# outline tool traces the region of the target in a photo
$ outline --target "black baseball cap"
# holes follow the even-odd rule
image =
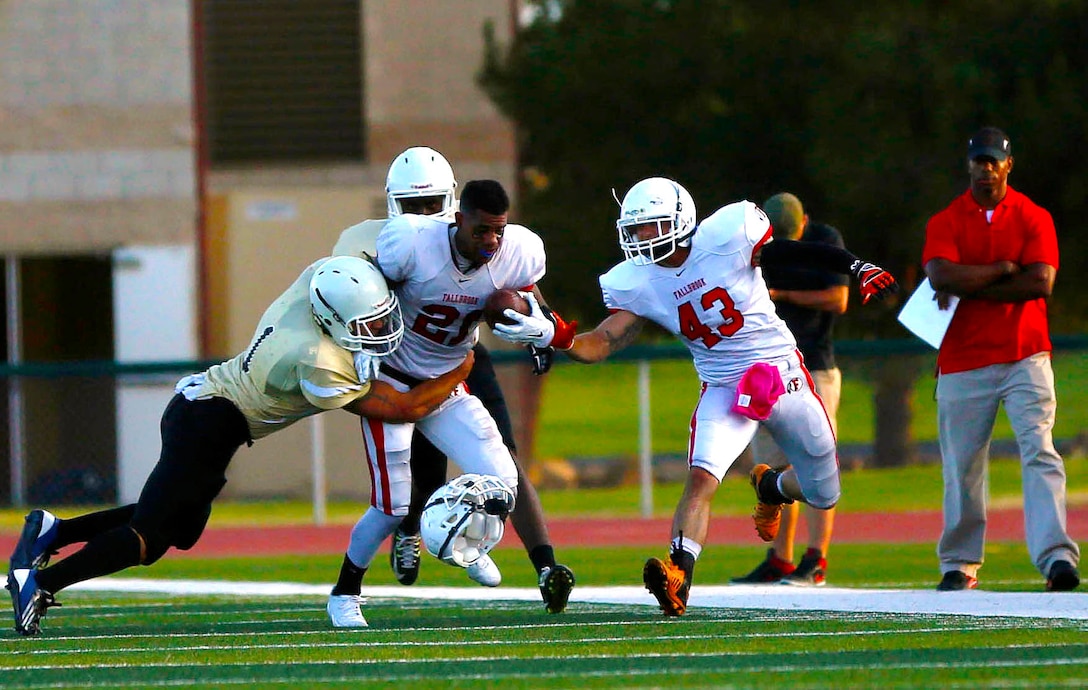
[[[986,127],[977,131],[968,141],[968,158],[972,160],[981,156],[991,157],[999,161],[1005,161],[1011,154],[1011,143],[1007,135],[1001,130],[995,127]]]

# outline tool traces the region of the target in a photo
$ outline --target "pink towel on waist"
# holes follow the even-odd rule
[[[770,416],[773,406],[785,390],[778,367],[762,362],[753,365],[747,370],[738,384],[736,401],[731,410],[756,421],[764,421]]]

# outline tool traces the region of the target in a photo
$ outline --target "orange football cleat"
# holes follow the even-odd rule
[[[756,531],[761,539],[766,542],[773,541],[777,535],[780,527],[782,506],[778,504],[771,504],[763,502],[759,487],[762,479],[767,472],[774,471],[768,464],[758,464],[751,470],[750,480],[756,494],[757,502],[752,516],[754,521]]]
[[[666,616],[680,616],[685,614],[690,587],[683,570],[672,562],[671,557],[663,561],[656,558],[651,558],[645,563],[643,577],[645,586],[657,599],[662,610]]]

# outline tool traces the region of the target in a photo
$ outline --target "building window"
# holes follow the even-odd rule
[[[360,1],[354,0],[207,0],[203,6],[204,77],[208,144],[212,164],[239,164],[263,162],[359,161],[364,155]]]

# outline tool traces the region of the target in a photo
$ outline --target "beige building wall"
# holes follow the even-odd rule
[[[211,342],[223,358],[240,351],[250,343],[257,320],[269,304],[290,285],[305,266],[330,252],[342,230],[364,219],[385,216],[386,206],[384,188],[377,184],[348,187],[249,187],[214,195],[209,234],[214,238],[209,255],[214,256],[211,302],[213,318],[210,324]],[[225,496],[307,496],[310,489],[310,464],[313,428],[308,420],[240,451],[231,466]],[[323,415],[329,492],[339,497],[364,498],[370,486],[356,417],[346,412],[333,412]]]
[[[500,36],[510,31],[509,0],[458,1],[372,0],[363,2],[364,107],[368,161],[358,166],[344,165],[302,169],[282,166],[215,171],[210,179],[217,207],[216,216],[226,219],[226,229],[214,230],[215,260],[209,273],[225,283],[212,291],[212,343],[217,355],[234,354],[248,343],[260,311],[294,278],[304,265],[330,251],[341,230],[364,219],[385,216],[384,177],[392,157],[410,146],[428,145],[448,156],[460,183],[479,178],[494,178],[514,192],[514,131],[475,84],[475,75],[483,61],[483,22],[492,19]],[[298,495],[309,490],[310,425],[306,422],[242,451],[232,465],[227,495]],[[365,500],[370,487],[357,422],[349,413],[325,414],[328,484],[331,494]],[[520,383],[520,375],[503,372],[503,377]],[[517,418],[518,430],[526,426]]]
[[[126,244],[192,243],[195,218],[187,3],[170,0],[6,0],[0,3],[0,251],[24,254],[72,254],[98,252]]]
[[[211,343],[224,358],[247,347],[260,315],[309,263],[328,254],[341,231],[378,206],[384,211],[382,188],[340,187],[254,187],[216,195],[213,200],[216,209],[209,226],[210,236],[215,238],[211,303],[214,316],[210,325]],[[238,497],[308,496],[311,488],[312,420],[306,420],[239,452],[228,471],[229,482],[223,495]],[[360,497],[369,487],[356,418],[348,413],[336,411],[323,415],[329,488],[337,494]]]
[[[483,23],[491,22],[499,39],[510,36],[512,1],[508,0],[439,1],[417,0],[368,0],[363,3],[367,140],[371,162],[387,161],[407,147],[424,143],[443,152],[456,168],[464,161],[513,162],[515,158],[513,129],[474,82],[483,60]]]
[[[190,39],[190,3],[177,0],[0,0],[0,252],[17,255],[98,253],[133,244],[185,244],[198,242]],[[514,193],[514,132],[474,82],[483,59],[483,23],[490,20],[501,38],[511,31],[510,0],[361,0],[364,88],[363,109],[368,160],[321,166],[260,166],[212,170],[208,178],[207,293],[208,358],[228,357],[246,346],[262,309],[310,262],[328,252],[341,229],[366,218],[384,216],[384,174],[392,157],[409,146],[429,144],[452,161],[460,182],[483,177],[499,179]],[[243,449],[232,467],[228,496],[309,496],[310,423],[304,422],[248,449]],[[356,422],[348,413],[325,414],[330,493],[365,498],[368,489]]]

